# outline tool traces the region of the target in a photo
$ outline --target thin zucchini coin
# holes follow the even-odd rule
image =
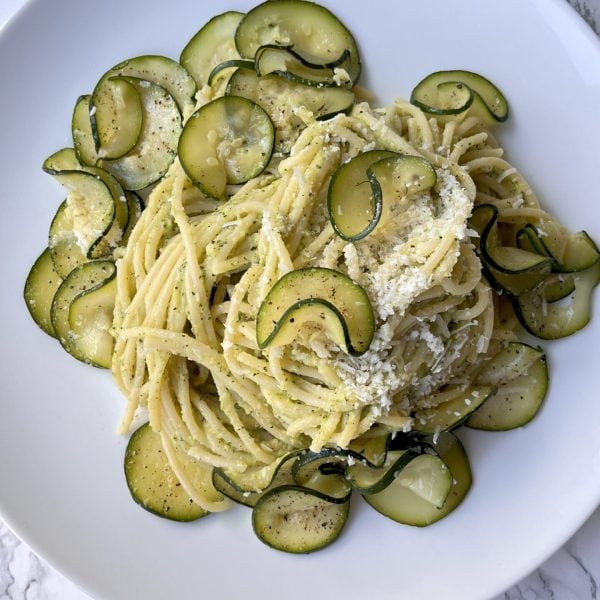
[[[137,90],[142,102],[143,117],[143,126],[136,145],[130,152],[116,160],[102,160],[102,167],[111,173],[126,190],[134,191],[142,189],[157,181],[167,172],[177,153],[177,145],[182,129],[182,118],[175,100],[163,87],[151,82],[133,77],[122,77],[110,79],[124,79]]]
[[[63,279],[67,277],[71,271],[88,260],[86,254],[80,247],[78,237],[74,229],[74,222],[66,200],[60,205],[51,223],[48,238],[48,247],[54,268],[59,277]]]
[[[273,124],[265,111],[256,104],[244,98],[229,96],[219,98],[203,106],[190,117],[185,126],[179,141],[179,158],[184,169],[192,181],[204,192],[210,196],[219,199],[226,199],[226,184],[237,184],[245,182],[259,175],[265,168],[270,160],[273,148],[274,134]]]
[[[459,385],[451,395],[449,399],[434,407],[418,410],[414,416],[414,430],[424,434],[434,434],[438,432],[450,430],[457,427],[466,420],[485,402],[495,394],[496,388],[492,385],[474,385],[462,390]]]
[[[452,433],[442,432],[435,438],[431,438],[431,444],[441,460],[448,467],[451,477],[451,487],[443,504],[440,509],[427,499],[423,499],[423,494],[415,493],[415,486],[417,490],[421,485],[411,481],[395,480],[382,491],[376,494],[364,496],[365,500],[380,513],[398,522],[410,525],[424,527],[442,519],[455,509],[462,501],[470,488],[472,481],[471,471],[468,458],[460,441]],[[445,472],[440,469],[437,476],[434,475],[430,485],[439,486],[437,490],[442,491],[448,480]],[[424,483],[422,488],[424,492],[426,488]],[[411,485],[402,485],[406,483]]]
[[[301,132],[306,126],[306,122],[296,113],[301,109],[317,120],[327,119],[338,113],[349,111],[354,103],[354,93],[349,89],[334,87],[319,88],[290,81],[273,74],[259,77],[254,69],[240,68],[229,79],[226,94],[233,96],[241,96],[259,104],[267,113],[275,126],[275,147],[277,151],[285,153],[289,151]]]
[[[261,349],[288,344],[295,339],[299,330],[309,323],[323,328],[331,339],[341,348],[353,356],[358,356],[367,351],[374,335],[375,322],[372,306],[364,289],[342,273],[327,268],[306,268],[287,273],[273,286],[263,301],[258,311],[256,328],[258,345]]]
[[[350,497],[343,503],[334,502],[329,497],[314,490],[295,485],[286,485],[273,488],[260,498],[253,509],[252,520],[254,531],[260,540],[273,548],[290,553],[309,553],[324,548],[337,539],[345,524],[349,513]]]
[[[160,435],[154,432],[147,422],[133,433],[128,443],[125,455],[124,466],[126,481],[130,492],[135,502],[151,513],[170,520],[187,522],[197,520],[209,513],[193,502],[180,483],[170,465],[165,452],[162,447]]]
[[[382,207],[382,197],[375,198],[367,176],[367,170],[374,163],[385,158],[396,156],[394,152],[382,150],[373,150],[358,155],[337,169],[332,178],[328,189],[327,204],[330,222],[338,235],[347,241],[356,241],[366,236],[376,225],[381,217]]]
[[[325,8],[317,4],[303,0],[279,0],[275,2],[265,2],[252,9],[240,22],[235,33],[235,42],[241,57],[253,59],[260,47],[268,44],[293,47],[294,51],[313,64],[324,64],[332,62],[346,51],[350,54],[346,70],[353,85],[358,80],[361,68],[358,50],[351,34],[335,15]]]
[[[195,80],[199,89],[209,83],[209,76],[216,66],[226,61],[240,58],[235,45],[234,38],[237,27],[244,16],[242,12],[230,11],[216,16],[209,21],[195,34],[182,51],[180,58],[180,63],[190,74]]]
[[[90,95],[82,95],[77,100],[72,114],[71,128],[74,148],[79,162],[86,165],[95,166],[98,160],[98,156],[93,135],[89,111],[90,99]]]
[[[325,449],[319,453],[310,452],[306,453],[295,462],[292,468],[292,473],[295,483],[301,486],[315,490],[332,498],[339,502],[345,502],[348,498],[352,488],[345,476],[346,464],[346,455],[343,451],[339,453],[332,449]]]
[[[50,251],[47,247],[35,261],[27,277],[24,289],[24,299],[31,316],[34,321],[44,332],[53,337],[56,337],[51,319],[51,307],[54,296],[62,281],[61,277],[55,271]]]
[[[593,291],[600,281],[600,263],[595,263],[592,267],[572,274],[575,290],[570,296],[559,301],[549,303],[545,298],[545,283],[524,294],[511,298],[516,316],[523,327],[530,333],[541,339],[557,339],[571,335],[584,327],[589,321],[591,317],[591,299]]]
[[[135,86],[123,78],[103,77],[98,84],[90,97],[89,112],[91,127],[97,153],[100,158],[115,159],[125,155],[135,147],[141,135],[143,122],[143,112],[142,101]]]
[[[112,312],[114,305],[116,267],[113,262],[104,260],[85,263],[74,269],[61,284],[54,297],[51,309],[52,324],[57,338],[65,350],[77,359],[92,365],[105,368],[109,368],[113,340],[109,330],[112,325]],[[86,294],[95,294],[85,299]]]
[[[434,114],[457,114],[467,110],[481,118],[489,125],[504,121],[508,118],[509,110],[507,101],[503,94],[491,81],[476,73],[464,70],[449,70],[435,72],[427,76],[416,85],[411,94],[411,102],[426,112]],[[466,101],[461,106],[462,96],[465,98],[460,87],[461,85],[469,89],[473,97],[471,102]]]
[[[548,372],[545,354],[538,348],[534,348],[523,343],[511,342],[490,361],[478,377],[477,381],[497,386],[496,394],[469,417],[466,424],[472,428],[490,431],[503,431],[523,426],[530,422],[538,412],[546,395],[548,386]]]

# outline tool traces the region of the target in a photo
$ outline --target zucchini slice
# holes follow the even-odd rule
[[[368,350],[374,334],[375,324],[372,306],[364,289],[342,273],[327,268],[308,268],[288,272],[271,289],[263,301],[258,311],[256,328],[258,345],[261,349],[279,346],[292,342],[301,328],[309,323],[323,328],[331,339],[341,348],[353,356],[359,356]]]
[[[462,501],[470,488],[472,481],[471,471],[468,458],[460,441],[452,433],[442,432],[435,438],[431,438],[431,444],[441,460],[448,467],[451,477],[451,487],[444,502],[440,508],[428,500],[423,498],[427,485],[431,486],[432,492],[430,498],[440,497],[445,484],[447,475],[441,468],[438,472],[431,470],[431,478],[428,483],[424,479],[422,485],[411,478],[410,485],[403,485],[403,481],[397,478],[389,485],[379,493],[364,496],[365,500],[380,513],[398,522],[410,525],[424,527],[442,519],[455,509]],[[424,493],[415,493],[415,489]]]
[[[548,386],[548,370],[545,356],[542,350],[519,342],[512,342],[491,359],[477,378],[478,382],[497,386],[496,394],[468,418],[467,425],[472,428],[493,431],[502,431],[512,429],[526,425],[538,412],[546,395]]]
[[[318,88],[293,82],[273,74],[259,77],[253,69],[239,68],[231,77],[227,86],[227,94],[246,98],[258,104],[267,112],[275,127],[275,149],[280,152],[288,152],[302,130],[306,127],[306,122],[298,115],[309,112],[316,120],[329,118],[338,113],[348,111],[354,103],[354,93],[349,89],[334,87]],[[278,0],[277,4],[286,2],[286,0]]]
[[[349,52],[345,50],[340,57],[330,63],[320,64],[313,64],[306,60],[291,47],[284,47],[277,45],[264,45],[257,50],[255,58],[255,68],[258,75],[263,76],[270,74],[274,74],[298,83],[318,87],[341,85],[344,83],[349,84],[349,80],[345,82],[339,80],[336,76],[348,61],[350,56]]]
[[[79,240],[74,228],[74,222],[66,200],[60,205],[51,223],[49,232],[48,243],[48,247],[54,268],[59,277],[63,279],[67,277],[71,271],[88,260],[84,252],[79,245]]]
[[[346,502],[352,490],[350,483],[345,477],[346,463],[346,453],[337,451],[333,449],[325,449],[319,453],[309,452],[299,457],[292,467],[292,473],[295,483],[301,486],[315,490],[332,498],[339,502]]]
[[[190,117],[185,126],[179,140],[178,152],[182,166],[190,178],[203,192],[217,199],[226,199],[226,185],[243,183],[259,175],[266,167],[271,157],[274,140],[273,124],[265,111],[252,101],[238,97],[228,96],[219,98],[203,106]]]
[[[345,524],[349,513],[350,497],[343,503],[336,502],[327,496],[311,489],[293,485],[285,485],[274,488],[262,495],[254,507],[252,515],[252,524],[257,537],[264,543],[276,549],[291,553],[309,553],[324,548],[337,539]]]
[[[182,114],[193,105],[193,97],[196,91],[196,83],[193,78],[182,65],[165,56],[157,55],[142,55],[125,60],[113,67],[103,75],[98,85],[102,85],[103,80],[112,80],[116,77],[132,77],[138,80],[148,81],[161,87],[172,96]]]
[[[214,81],[216,81],[219,76],[224,76],[224,71],[229,71],[229,75],[231,76],[233,72],[239,68],[254,69],[254,62],[242,59],[230,59],[219,64],[213,68],[208,77],[208,86],[212,85]]]
[[[57,338],[66,351],[79,360],[95,366],[109,368],[112,351],[113,338],[110,332],[116,287],[116,268],[112,261],[92,261],[81,265],[74,269],[61,284],[54,297],[51,309],[52,324]]]
[[[492,385],[476,385],[463,389],[459,386],[450,394],[450,398],[437,406],[417,411],[414,416],[414,429],[420,433],[427,434],[433,434],[443,431],[447,431],[457,427],[466,420],[485,402],[495,394],[496,388]]]
[[[127,446],[124,463],[125,478],[130,492],[134,501],[147,511],[164,518],[176,521],[189,522],[210,514],[192,501],[181,485],[170,465],[162,446],[160,435],[154,432],[148,422],[133,433]]]
[[[490,81],[479,74],[464,70],[449,70],[435,72],[427,76],[416,85],[412,92],[410,101],[424,111],[434,114],[457,114],[467,110],[479,117],[486,123],[490,125],[507,120],[509,112],[508,104],[502,92]],[[467,99],[461,86],[470,90],[472,97],[471,103]]]
[[[98,163],[98,156],[93,135],[89,111],[90,99],[90,95],[82,95],[77,100],[72,114],[71,129],[74,148],[79,162],[85,165],[94,166]]]
[[[339,167],[335,172],[328,187],[327,207],[331,224],[338,235],[347,241],[356,241],[366,236],[377,224],[381,216],[382,210],[381,196],[377,199],[374,195],[367,176],[367,171],[372,164],[382,159],[398,155],[394,152],[383,150],[373,150],[358,155]]]
[[[275,3],[267,1],[252,9],[240,22],[235,33],[235,43],[241,57],[253,59],[260,47],[265,45],[292,46],[297,53],[313,64],[329,64],[347,51],[349,55],[346,70],[353,85],[360,76],[361,66],[357,46],[350,32],[329,10],[317,4],[303,0],[279,0]]]
[[[97,153],[100,158],[113,159],[119,158],[133,149],[137,143],[142,132],[143,118],[143,112],[142,101],[135,86],[125,79],[112,77],[108,78],[103,77],[98,84],[90,97],[89,112],[91,127]]]
[[[126,190],[140,190],[159,180],[167,171],[176,156],[178,142],[182,129],[182,118],[175,100],[163,87],[151,82],[132,77],[121,77],[112,79],[124,79],[136,89],[142,101],[143,119],[143,126],[137,143],[131,151],[117,160],[102,160],[102,167],[112,174]]]
[[[61,277],[55,271],[50,251],[47,247],[35,261],[27,277],[24,289],[24,299],[31,316],[34,321],[44,332],[53,337],[56,337],[51,318],[51,307],[54,296],[62,281]]]
[[[244,16],[242,12],[230,11],[216,16],[209,21],[192,37],[183,50],[180,57],[180,63],[195,80],[199,90],[208,83],[210,86],[209,76],[216,66],[226,61],[240,58],[235,45],[234,38],[237,27]]]
[[[589,321],[591,317],[591,299],[593,290],[600,281],[600,263],[595,263],[591,268],[572,273],[575,290],[569,297],[556,302],[548,302],[545,298],[545,289],[548,284],[544,282],[529,292],[511,298],[515,313],[521,324],[528,332],[542,339],[556,339],[568,336],[582,329]]]

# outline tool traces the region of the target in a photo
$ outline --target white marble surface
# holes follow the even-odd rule
[[[493,600],[594,600],[599,597],[600,573],[600,507],[578,532],[559,550],[533,573]],[[90,600],[87,595],[29,550],[25,544],[21,543],[0,519],[0,600]],[[598,33],[600,33],[600,0],[568,0]],[[0,28],[24,4],[24,0],[0,0]]]

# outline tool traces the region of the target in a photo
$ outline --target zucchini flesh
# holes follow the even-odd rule
[[[88,260],[80,245],[74,229],[73,219],[67,205],[66,199],[60,205],[51,223],[49,232],[48,247],[54,268],[59,277],[63,279],[67,277],[71,271]]]
[[[55,271],[50,251],[47,247],[35,261],[27,277],[24,289],[24,299],[31,316],[36,324],[46,333],[55,338],[55,334],[51,318],[51,308],[53,298],[62,281],[61,277]]]
[[[445,517],[461,503],[470,488],[472,481],[471,471],[468,458],[461,443],[451,432],[441,432],[437,438],[431,440],[431,445],[448,468],[452,478],[451,488],[442,506],[438,508],[433,504],[414,493],[413,489],[403,485],[395,480],[382,491],[378,493],[364,496],[365,500],[380,513],[398,522],[421,527],[429,525]]]
[[[433,434],[457,427],[470,417],[481,405],[494,395],[496,388],[492,385],[474,385],[465,389],[457,388],[450,392],[450,398],[437,406],[417,411],[414,416],[414,427],[416,431],[425,434]]]
[[[320,268],[306,268],[287,273],[273,286],[263,301],[258,312],[256,329],[258,346],[262,349],[287,344],[294,340],[297,334],[306,324],[311,323],[323,328],[335,343],[351,355],[358,356],[366,352],[373,338],[375,325],[373,310],[366,292],[346,275],[330,269]]]
[[[430,112],[434,114],[457,114],[467,109],[490,125],[504,121],[508,118],[509,110],[506,99],[500,90],[490,81],[479,74],[464,70],[436,71],[419,82],[411,94],[411,102],[426,112]],[[458,90],[458,84],[462,84],[471,91],[473,98],[471,103],[465,102],[461,110],[460,101],[455,102],[453,107],[446,99],[448,92]],[[444,86],[449,83],[453,85],[447,89],[439,90],[440,85]]]
[[[78,99],[75,105],[72,117],[71,126],[72,135],[74,148],[77,155],[78,161],[85,165],[92,166],[97,165],[98,157],[91,125],[89,111],[90,95],[82,95]]]
[[[545,355],[540,349],[516,342],[511,342],[490,361],[476,380],[497,386],[496,394],[475,412],[466,422],[469,427],[491,431],[501,431],[523,426],[533,419],[539,410],[546,395],[548,384],[548,371]]]
[[[351,486],[345,477],[346,461],[345,453],[340,453],[326,449],[320,453],[307,452],[295,462],[292,469],[292,473],[295,483],[301,486],[315,490],[341,502],[345,502],[351,492]]]
[[[250,10],[239,24],[235,34],[235,41],[238,51],[243,58],[254,58],[259,48],[264,45],[293,46],[294,50],[308,61],[315,64],[323,64],[330,63],[347,51],[349,55],[346,69],[353,85],[358,80],[361,68],[358,50],[351,34],[335,15],[322,6],[303,0],[279,0],[275,3],[267,1]]]
[[[219,98],[205,105],[193,114],[187,122],[180,137],[178,147],[179,158],[184,169],[192,181],[209,196],[220,199],[226,199],[226,185],[243,183],[259,175],[269,162],[273,150],[274,136],[273,124],[265,111],[255,103],[244,98],[228,96]]]
[[[559,301],[550,303],[544,298],[545,282],[528,293],[511,298],[516,316],[525,329],[537,337],[544,339],[556,339],[568,336],[583,328],[589,321],[591,317],[591,298],[593,290],[600,281],[600,262],[585,270],[573,273],[574,291],[570,296]]]
[[[367,170],[374,163],[382,159],[395,156],[393,152],[382,150],[373,150],[358,155],[339,167],[335,172],[328,187],[327,205],[330,221],[334,229],[339,236],[349,241],[356,241],[366,236],[377,224],[381,216],[382,208],[381,198],[376,199],[367,177]]]
[[[452,487],[452,476],[449,469],[439,456],[428,454],[423,454],[416,457],[403,469],[397,473],[395,478],[389,485],[399,485],[408,488],[413,494],[441,510]]]
[[[122,78],[111,78],[100,79],[90,98],[89,111],[91,126],[97,152],[99,157],[109,159],[119,158],[133,149],[137,143],[142,131],[143,119],[142,101],[135,87],[128,81]]]
[[[172,96],[163,88],[154,83],[132,77],[118,79],[126,79],[138,92],[141,99],[144,118],[138,142],[132,150],[124,156],[116,160],[102,160],[102,167],[112,174],[126,190],[140,190],[159,180],[167,171],[176,156],[178,142],[182,129],[182,118],[176,103]]]
[[[335,502],[327,496],[314,490],[292,485],[276,487],[262,495],[254,507],[252,515],[252,524],[257,537],[266,544],[276,549],[291,553],[309,553],[324,548],[337,539],[345,524],[349,513],[350,499],[342,503]]]
[[[336,69],[340,72],[350,55],[348,51],[344,51],[340,57],[331,63],[317,65],[307,61],[291,47],[283,47],[275,45],[264,45],[257,50],[255,58],[255,68],[258,75],[263,76],[272,73],[299,83],[317,87],[336,86]],[[339,81],[340,86],[343,81]]]
[[[110,366],[94,362],[97,358],[106,359],[106,336],[111,337],[109,330],[112,324],[112,318],[106,319],[106,311],[101,311],[96,320],[94,316],[94,307],[81,305],[82,315],[88,316],[81,323],[77,323],[78,310],[75,311],[72,319],[71,310],[72,304],[79,298],[88,293],[99,290],[108,285],[115,279],[116,271],[114,263],[110,261],[93,261],[81,265],[72,271],[61,284],[54,297],[51,309],[52,324],[57,338],[66,351],[79,360],[95,366]],[[94,343],[94,338],[102,344],[97,347]]]
[[[183,50],[180,57],[180,63],[190,74],[195,80],[199,89],[209,83],[209,76],[215,67],[219,64],[232,59],[239,59],[240,57],[235,45],[234,38],[237,27],[244,16],[242,12],[230,11],[216,16],[209,21],[192,37]]]
[[[321,119],[328,118],[338,113],[348,111],[354,103],[354,93],[349,89],[330,87],[318,89],[314,87],[293,82],[274,75],[259,77],[253,69],[239,68],[230,78],[227,88],[227,95],[244,97],[256,103],[266,111],[275,127],[275,149],[280,152],[288,152],[306,124],[299,114],[306,113],[310,118]],[[278,0],[278,4],[286,0]]]
[[[171,467],[161,443],[160,435],[154,432],[147,423],[133,433],[128,443],[125,455],[124,468],[127,485],[134,501],[151,513],[170,520],[187,522],[196,520],[208,514],[206,510],[195,504],[183,488]]]
[[[182,114],[193,105],[193,97],[196,91],[196,84],[194,80],[182,65],[165,56],[155,55],[144,55],[128,59],[111,68],[108,72],[104,74],[100,81],[117,77],[133,77],[137,79],[151,82],[163,88],[175,101]]]

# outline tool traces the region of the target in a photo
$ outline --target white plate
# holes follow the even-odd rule
[[[91,2],[39,0],[29,5],[0,35],[0,184],[4,229],[0,238],[3,260],[0,313],[3,317],[1,363],[3,387],[0,405],[0,512],[17,533],[40,554],[96,598],[236,597],[263,598],[437,598],[465,600],[493,596],[526,574],[555,550],[578,528],[600,499],[600,407],[597,368],[600,319],[572,338],[544,346],[550,351],[551,393],[541,414],[528,428],[504,434],[467,432],[464,436],[475,474],[474,487],[461,508],[444,521],[424,530],[400,526],[375,513],[357,499],[346,531],[333,547],[311,556],[292,556],[272,551],[253,538],[249,512],[241,508],[185,526],[155,518],[132,503],[122,477],[123,440],[113,433],[123,403],[108,374],[72,360],[32,324],[20,294],[28,269],[43,246],[50,219],[63,193],[39,168],[45,156],[70,142],[69,123],[75,97],[90,90],[100,73],[123,58],[144,53],[162,53],[175,57],[188,39],[210,16],[222,10],[249,8],[247,0],[151,3],[146,0]],[[423,75],[442,68],[467,68],[489,76],[504,90],[512,106],[512,118],[498,133],[513,162],[521,168],[547,204],[573,229],[583,227],[600,239],[599,193],[597,189],[600,91],[600,47],[595,37],[563,0],[467,0],[388,3],[383,0],[328,1],[355,34],[361,47],[366,83],[386,101],[408,93]]]

